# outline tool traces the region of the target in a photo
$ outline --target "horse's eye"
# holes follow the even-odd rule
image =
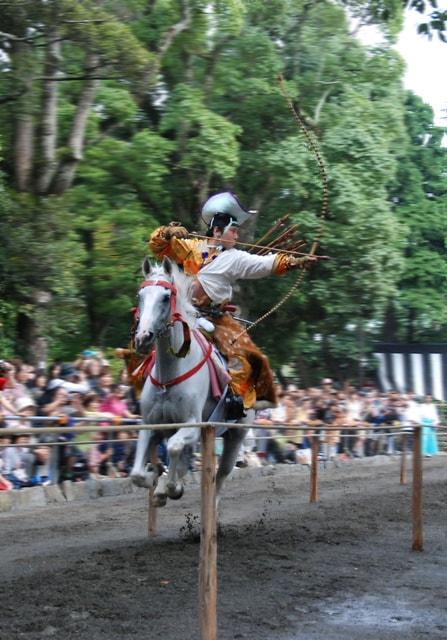
[[[170,294],[168,293],[167,293],[163,295],[162,301],[165,303],[169,302],[170,298]]]

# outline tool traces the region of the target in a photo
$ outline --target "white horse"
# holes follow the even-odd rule
[[[135,336],[135,345],[138,352],[148,354],[155,347],[141,397],[141,412],[144,424],[188,424],[207,422],[217,402],[212,397],[209,369],[207,363],[211,353],[211,346],[195,328],[197,313],[190,301],[189,291],[191,279],[184,275],[172,261],[165,258],[161,266],[153,267],[147,258],[143,262],[142,270],[145,279],[140,287],[138,295],[138,318]],[[131,478],[136,485],[155,489],[156,504],[163,507],[167,498],[178,499],[183,495],[183,479],[188,470],[188,458],[184,455],[186,446],[194,447],[200,438],[200,428],[192,426],[186,426],[176,429],[140,431]],[[217,473],[216,487],[218,494],[224,480],[233,469],[246,430],[241,427],[227,430],[223,435],[223,449]],[[161,473],[158,466],[149,463],[157,446],[166,436],[169,461],[168,473]]]

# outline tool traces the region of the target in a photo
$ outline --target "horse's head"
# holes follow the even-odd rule
[[[173,272],[176,267],[168,258],[164,258],[161,266],[153,267],[146,257],[142,266],[144,281],[141,285],[138,294],[138,321],[135,336],[135,347],[141,353],[148,353],[156,339],[167,331],[170,324],[172,311],[174,307],[173,303],[176,295]]]

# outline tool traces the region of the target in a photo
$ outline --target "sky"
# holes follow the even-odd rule
[[[424,20],[417,11],[408,11],[406,16],[404,29],[401,33],[396,47],[406,61],[407,68],[404,80],[406,88],[411,89],[433,108],[435,117],[435,125],[447,127],[447,85],[446,81],[447,59],[447,43],[440,41],[436,33],[430,41],[427,37],[417,33],[417,25]],[[447,3],[439,2],[440,8],[447,8],[440,6]]]
[[[417,25],[427,20],[415,10],[410,10],[406,13],[404,27],[399,37],[396,47],[406,62],[407,67],[404,79],[404,86],[418,95],[433,108],[435,124],[439,126],[447,127],[447,82],[445,81],[447,65],[447,43],[441,42],[436,34],[430,40],[425,36],[417,33]],[[362,28],[359,33],[359,37],[364,44],[372,45],[382,39],[380,32],[373,28]],[[447,0],[438,3],[440,9],[447,9]]]

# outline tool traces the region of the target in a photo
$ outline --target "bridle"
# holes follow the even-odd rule
[[[185,357],[190,350],[191,342],[191,334],[189,325],[183,318],[180,312],[177,311],[177,289],[174,284],[166,280],[145,280],[140,284],[139,291],[149,286],[159,286],[171,292],[170,301],[170,318],[164,330],[168,328],[173,327],[176,322],[180,322],[182,324],[183,332],[183,341],[180,349],[176,352],[171,349],[174,356],[181,358]],[[139,320],[139,311],[137,307],[135,319],[137,323]],[[158,338],[161,332],[156,337]]]
[[[155,348],[138,368],[143,370],[145,374],[149,377],[152,384],[159,388],[165,389],[176,385],[191,377],[201,369],[209,359],[212,353],[212,347],[211,343],[206,343],[205,339],[195,329],[196,338],[202,351],[203,355],[202,359],[191,369],[177,377],[163,383],[159,382],[152,374],[152,370],[155,364],[156,353]],[[143,289],[149,286],[160,286],[171,292],[170,301],[170,319],[165,328],[173,327],[176,322],[181,322],[183,329],[183,342],[178,352],[171,349],[173,355],[180,358],[186,356],[190,349],[191,343],[191,331],[187,322],[182,318],[181,313],[177,311],[176,304],[177,289],[173,283],[165,280],[145,280],[140,285],[139,290]],[[137,307],[135,314],[135,321],[139,322],[139,311]],[[156,337],[162,333],[160,332]]]

